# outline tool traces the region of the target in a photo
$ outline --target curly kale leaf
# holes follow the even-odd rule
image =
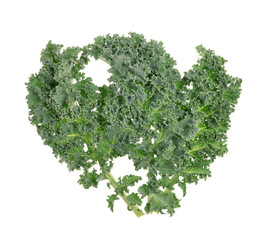
[[[70,171],[77,170],[83,171],[78,182],[86,188],[98,187],[100,181],[107,181],[107,186],[113,189],[113,194],[108,196],[108,207],[113,211],[114,201],[121,198],[138,217],[151,212],[174,214],[179,205],[180,200],[173,190],[179,186],[185,197],[188,183],[198,183],[199,179],[205,179],[211,175],[210,164],[219,156],[223,156],[227,151],[227,132],[230,127],[230,115],[234,110],[241,92],[241,79],[228,75],[224,67],[226,60],[200,45],[196,48],[200,56],[196,64],[181,77],[176,67],[176,62],[165,50],[162,42],[146,40],[142,34],[130,33],[128,37],[116,35],[97,36],[93,43],[83,47],[69,47],[63,50],[63,45],[55,44],[50,41],[41,53],[42,66],[39,73],[31,75],[27,84],[27,101],[29,109],[29,120],[34,125],[45,144],[51,147],[55,156],[62,162],[66,163]],[[99,87],[94,84],[92,78],[84,75],[83,70],[89,62],[91,57],[102,60],[109,64],[109,86],[104,85]],[[144,178],[132,174],[120,176],[117,181],[111,173],[116,158],[126,156],[133,162],[135,170],[145,169],[147,181],[142,182]],[[140,209],[141,204],[145,210]]]

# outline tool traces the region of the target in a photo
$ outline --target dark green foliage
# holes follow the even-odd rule
[[[131,194],[127,196],[127,201],[132,205],[139,205],[139,207],[142,203],[142,200],[140,198],[137,193],[131,193]]]
[[[228,75],[224,67],[226,60],[201,46],[196,47],[200,57],[196,64],[182,78],[175,67],[176,63],[164,49],[162,42],[152,40],[147,42],[142,34],[130,33],[129,37],[116,35],[98,36],[93,43],[83,47],[70,47],[62,50],[63,46],[49,42],[41,54],[42,67],[38,73],[31,76],[27,85],[28,93],[29,119],[36,127],[45,144],[51,147],[55,156],[67,164],[69,170],[83,170],[78,182],[86,188],[97,187],[99,182],[108,179],[108,186],[114,187],[114,194],[107,198],[109,208],[113,211],[114,201],[121,197],[127,204],[129,210],[133,210],[138,217],[144,214],[137,206],[141,206],[143,198],[148,198],[144,207],[145,213],[158,212],[173,215],[180,201],[173,191],[176,186],[180,187],[185,195],[187,183],[197,183],[199,179],[205,179],[211,175],[209,166],[217,156],[223,156],[227,151],[227,131],[230,127],[230,115],[233,111],[241,92],[241,79]],[[131,192],[129,188],[140,182],[143,178],[131,174],[121,177],[116,181],[110,172],[115,158],[125,156],[132,160],[136,170],[143,169],[147,171],[148,182],[139,184],[138,193]],[[98,87],[81,71],[89,62],[91,57],[108,62],[111,76],[108,80],[111,85]]]
[[[119,199],[117,196],[117,194],[113,194],[109,196],[108,195],[107,203],[108,201],[108,206],[113,213],[114,201]]]

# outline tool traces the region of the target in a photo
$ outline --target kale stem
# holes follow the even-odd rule
[[[101,168],[104,175],[109,181],[111,185],[112,185],[114,189],[117,189],[119,186],[116,180],[113,175],[108,171],[110,170],[105,170],[102,164],[99,159],[100,159],[98,156],[97,161],[100,167]],[[127,195],[124,191],[123,194],[118,194],[125,202],[129,208],[130,209],[134,212],[137,217],[141,217],[141,216],[145,215],[143,211],[136,205],[132,205],[128,202],[127,197]],[[95,148],[90,146],[90,149],[93,151],[91,152],[95,152]],[[88,146],[87,142],[86,143]]]
[[[110,61],[109,63],[107,60],[100,56],[99,59],[110,65]]]
[[[119,196],[123,199],[130,209],[134,212],[137,217],[141,217],[141,216],[145,215],[141,209],[136,205],[133,205],[129,204],[128,200],[127,199],[127,194],[125,193],[122,194],[124,195],[119,194]],[[110,172],[107,172],[104,174],[105,176],[109,181],[113,187],[114,189],[118,188],[118,184],[114,177],[113,176]]]

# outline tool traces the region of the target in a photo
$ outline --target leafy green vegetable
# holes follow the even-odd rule
[[[98,36],[93,43],[83,47],[69,47],[63,50],[61,45],[49,42],[41,54],[42,67],[38,73],[31,76],[27,84],[28,96],[29,118],[46,144],[52,148],[54,155],[67,164],[69,170],[82,170],[79,181],[85,188],[96,187],[100,181],[107,181],[107,186],[113,188],[113,194],[107,198],[109,208],[113,211],[114,201],[122,198],[133,212],[138,216],[153,212],[173,214],[180,201],[173,191],[177,187],[181,188],[185,196],[187,183],[197,183],[199,179],[205,179],[211,175],[209,166],[217,156],[223,156],[227,151],[227,132],[230,127],[230,115],[233,111],[241,92],[241,79],[228,75],[224,67],[226,60],[200,45],[196,48],[200,56],[196,64],[182,77],[175,67],[176,62],[164,49],[162,42],[146,41],[143,35],[130,33],[129,37],[115,35]],[[111,76],[108,80],[111,85],[99,87],[95,85],[90,77],[86,77],[82,71],[89,62],[91,57],[101,59],[109,64]],[[115,158],[127,155],[132,162],[136,170],[143,169],[147,170],[147,182],[142,182],[141,176],[129,175],[119,177],[117,181],[111,173]],[[131,187],[135,188],[138,183],[138,192],[131,191]],[[144,203],[143,210],[138,208]]]

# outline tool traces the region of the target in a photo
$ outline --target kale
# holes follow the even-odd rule
[[[54,155],[67,164],[70,171],[81,170],[79,182],[84,188],[97,187],[99,182],[107,179],[107,186],[113,188],[113,194],[107,198],[109,208],[113,211],[114,201],[122,198],[133,212],[138,216],[154,212],[173,215],[180,202],[174,191],[176,186],[181,188],[185,196],[187,183],[197,183],[199,179],[205,179],[212,175],[208,166],[219,156],[223,156],[227,151],[227,132],[230,127],[230,115],[234,110],[241,91],[241,79],[228,75],[224,67],[226,60],[200,45],[196,49],[200,56],[196,64],[182,77],[176,67],[176,62],[165,50],[162,42],[147,41],[142,34],[130,33],[128,37],[116,35],[97,36],[93,43],[83,47],[69,47],[62,50],[63,45],[55,44],[50,41],[41,53],[42,66],[39,73],[31,75],[26,85],[28,90],[27,101],[29,109],[29,120],[36,128],[44,143],[52,148]],[[127,175],[115,179],[111,173],[115,158],[126,156],[132,161],[136,170],[143,169],[147,171],[147,182],[140,185],[137,192],[132,192],[131,187],[142,180],[141,176]],[[109,63],[109,86],[96,86],[90,77],[86,77],[82,71],[89,62],[92,57]],[[144,209],[140,209],[143,199],[147,199]]]

